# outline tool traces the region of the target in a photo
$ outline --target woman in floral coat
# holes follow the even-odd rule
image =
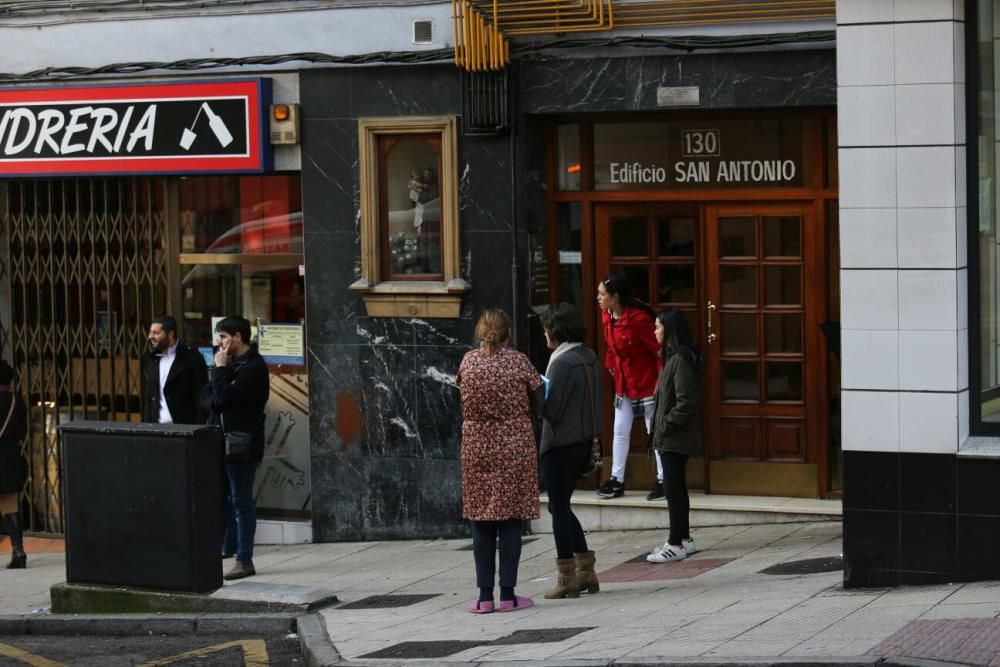
[[[522,521],[539,518],[537,457],[530,409],[540,407],[542,379],[525,355],[508,347],[511,325],[509,317],[501,310],[486,310],[476,326],[476,337],[479,347],[468,352],[462,360],[457,378],[461,394],[463,418],[461,452],[463,504],[463,516],[472,521],[473,547],[479,597],[468,606],[471,613],[489,613],[495,610],[493,594],[498,539],[499,557],[500,612],[513,611],[533,606],[532,599],[514,594],[521,548]]]

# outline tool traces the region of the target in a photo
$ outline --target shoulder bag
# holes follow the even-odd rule
[[[225,426],[224,421],[224,415],[220,412],[220,418],[223,430],[225,450],[225,461],[232,463],[244,463],[249,462],[252,458],[252,448],[253,434],[242,431],[228,431]]]
[[[596,424],[596,414],[597,406],[595,402],[595,393],[593,387],[592,370],[590,365],[586,363],[585,359],[574,351],[572,354],[580,360],[583,366],[585,375],[587,381],[588,395],[590,402],[590,411],[592,419],[592,427],[593,439],[590,453],[583,465],[580,472],[580,477],[588,477],[599,471],[603,466],[603,448],[601,440],[597,433]]]

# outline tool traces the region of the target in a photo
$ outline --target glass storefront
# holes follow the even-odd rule
[[[993,0],[981,0],[978,4],[978,57],[975,65],[978,71],[978,92],[977,103],[976,141],[978,197],[978,226],[975,245],[969,249],[970,260],[974,262],[979,283],[973,287],[978,290],[978,363],[973,366],[973,384],[979,389],[978,405],[981,423],[1000,423],[1000,330],[1000,288],[997,271],[1000,258],[1000,239],[997,232],[997,204],[1000,194],[997,178],[997,158],[1000,147],[1000,134],[998,130],[998,94],[1000,82],[997,77],[996,59],[1000,54],[998,43],[1000,36],[1000,2]],[[970,329],[976,325],[970,321]]]
[[[301,185],[299,175],[185,177],[179,180],[178,189],[181,261],[180,289],[184,336],[211,364],[214,322],[228,314],[240,314],[249,319],[271,373],[271,395],[267,408],[265,457],[257,477],[255,497],[261,515],[307,517],[310,509],[308,379],[304,356],[305,291],[303,270]],[[275,351],[268,341],[279,336],[284,345]]]

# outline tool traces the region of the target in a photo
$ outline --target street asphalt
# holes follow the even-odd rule
[[[330,588],[341,601],[298,620],[306,664],[377,665],[500,665],[588,667],[602,665],[918,665],[943,664],[1000,665],[1000,582],[988,582],[845,591],[837,561],[841,551],[841,525],[834,522],[700,528],[693,535],[699,551],[682,562],[649,564],[643,556],[666,537],[661,531],[592,532],[587,538],[597,555],[601,592],[576,599],[545,600],[541,594],[555,583],[555,557],[551,534],[526,536],[521,559],[518,594],[533,596],[536,606],[511,613],[471,615],[465,608],[476,592],[469,540],[436,540],[259,546],[255,558],[258,575],[246,582]],[[0,572],[0,643],[11,644],[49,617],[48,587],[65,579],[62,553],[30,554],[28,570]],[[302,664],[287,655],[274,653],[266,664]],[[777,564],[785,573],[764,573]],[[131,627],[145,628],[141,619],[133,619]],[[109,619],[108,627],[129,621]],[[267,634],[247,632],[246,639]],[[239,630],[238,616],[229,622]]]

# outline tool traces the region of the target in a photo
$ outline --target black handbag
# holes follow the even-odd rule
[[[253,434],[242,431],[227,431],[224,424],[224,417],[220,412],[220,418],[224,436],[225,451],[224,456],[226,461],[232,463],[245,463],[251,461],[253,454],[252,448]]]
[[[598,472],[603,466],[603,445],[600,438],[597,434],[596,423],[596,412],[597,408],[594,397],[593,380],[589,365],[584,361],[582,357],[574,352],[573,354],[582,361],[586,378],[591,409],[593,438],[590,451],[581,468],[580,477],[586,478]]]

